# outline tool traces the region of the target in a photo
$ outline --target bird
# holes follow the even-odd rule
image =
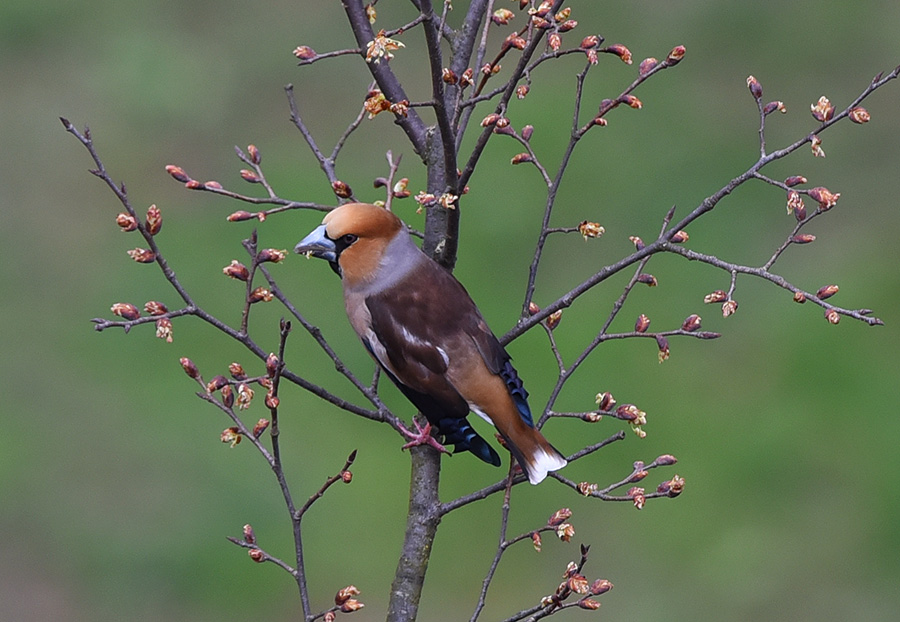
[[[346,203],[330,211],[319,225],[296,245],[295,252],[326,260],[341,279],[346,312],[351,325],[366,349],[395,385],[428,421],[423,428],[413,417],[418,433],[402,430],[412,441],[405,446],[428,444],[446,451],[431,435],[431,426],[435,426],[446,444],[453,444],[455,452],[469,451],[486,463],[499,467],[502,461],[492,446],[473,429],[466,416],[472,411],[492,424],[532,485],[568,463],[535,426],[527,399],[528,395],[509,355],[489,327],[466,289],[451,273],[424,253],[414,242],[406,225],[394,213],[380,206],[364,203]]]

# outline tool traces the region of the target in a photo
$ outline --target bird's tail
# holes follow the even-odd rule
[[[454,452],[469,451],[480,459],[489,464],[500,467],[501,459],[497,453],[472,427],[465,418],[449,418],[440,419],[437,425],[444,438],[444,444],[454,444]]]
[[[525,425],[521,425],[512,430],[510,434],[500,433],[507,446],[525,473],[531,484],[536,485],[545,479],[548,472],[558,470],[566,466],[567,461],[563,455],[548,442],[538,429]]]

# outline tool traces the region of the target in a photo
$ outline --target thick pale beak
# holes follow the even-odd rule
[[[295,246],[294,252],[301,254],[308,254],[315,257],[327,260],[332,264],[337,264],[337,251],[335,243],[327,237],[325,226],[324,224],[318,227],[309,234]]]

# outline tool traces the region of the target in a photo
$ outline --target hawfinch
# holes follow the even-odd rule
[[[430,424],[417,435],[406,433],[418,441],[410,444],[428,443],[443,449],[429,434],[431,425],[436,426],[446,442],[454,444],[456,451],[470,451],[482,460],[499,467],[501,460],[496,451],[465,420],[471,410],[494,425],[533,485],[543,480],[549,472],[565,467],[567,461],[534,426],[525,389],[506,352],[488,326],[464,287],[446,270],[424,254],[413,241],[404,223],[390,211],[370,204],[349,203],[327,213],[322,223],[299,243],[293,250],[327,260],[342,280],[346,312],[363,345],[400,390],[419,410]]]

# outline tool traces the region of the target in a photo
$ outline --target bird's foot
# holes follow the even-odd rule
[[[434,448],[440,453],[450,454],[451,452],[438,442],[431,434],[431,424],[427,422],[424,428],[420,425],[418,420],[414,418],[413,422],[416,428],[417,432],[413,433],[401,425],[401,432],[406,436],[411,439],[410,442],[404,445],[400,450],[405,450],[414,447],[424,445],[428,445]]]

